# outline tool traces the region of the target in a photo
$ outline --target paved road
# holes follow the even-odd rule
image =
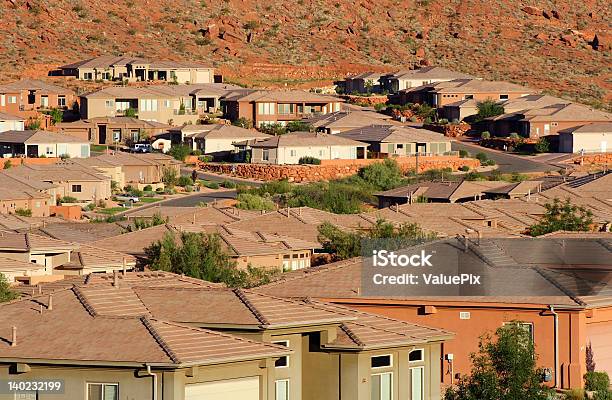
[[[229,199],[235,199],[237,195],[236,190],[231,190],[229,191],[198,193],[193,194],[180,197],[170,200],[164,202],[162,206],[173,207],[192,207],[196,206],[200,203],[207,203]]]
[[[472,156],[479,152],[485,153],[489,158],[494,160],[499,166],[498,171],[505,173],[518,172],[518,173],[541,172],[552,171],[560,169],[552,165],[546,163],[530,160],[524,157],[495,151],[477,145],[469,144],[462,142],[452,141],[452,150],[458,151],[463,150],[468,151]]]

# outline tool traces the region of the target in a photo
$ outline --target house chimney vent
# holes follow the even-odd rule
[[[17,327],[15,326],[12,327],[12,332],[11,347],[16,347],[17,343]]]

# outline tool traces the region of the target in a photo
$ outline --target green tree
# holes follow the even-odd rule
[[[19,297],[18,293],[12,290],[7,279],[6,278],[1,272],[0,274],[0,303],[10,301],[18,298]]]
[[[27,128],[29,130],[39,130],[41,126],[41,121],[38,119],[32,119],[28,121]]]
[[[178,174],[176,170],[174,168],[168,167],[164,167],[162,171],[162,181],[167,187],[171,188],[175,186],[177,182],[178,178]]]
[[[12,168],[12,163],[10,159],[6,160],[6,161],[3,166],[3,169],[8,169]]]
[[[135,108],[129,107],[130,108],[125,109],[124,114],[125,117],[128,117],[133,118],[137,117],[137,112]]]
[[[177,237],[167,233],[162,240],[150,245],[145,251],[152,269],[168,271],[208,281],[224,283],[231,287],[253,287],[268,283],[274,278],[275,272],[250,266],[246,270],[238,269],[235,262],[231,258],[223,246],[220,237],[216,234],[191,233],[187,232]]]
[[[241,117],[232,122],[232,125],[240,127],[247,129],[252,129],[253,127],[253,121],[250,119],[243,117]]]
[[[62,110],[58,108],[55,108],[50,111],[50,115],[52,120],[53,125],[56,125],[62,122],[63,118],[63,112]]]
[[[504,107],[496,101],[488,99],[490,100],[485,100],[477,103],[477,109],[478,111],[475,118],[476,122],[484,120],[486,118],[492,117],[504,114]]]
[[[592,212],[581,206],[577,206],[572,204],[568,197],[565,201],[555,198],[552,202],[544,205],[546,211],[537,224],[530,226],[529,233],[533,236],[538,236],[557,231],[590,231],[593,223],[593,216]]]
[[[534,147],[535,151],[539,153],[545,153],[549,151],[550,147],[549,141],[545,138],[540,138],[537,142]]]
[[[258,129],[263,133],[265,133],[271,135],[278,136],[287,133],[287,127],[284,126],[278,123],[272,123],[270,124],[264,124]]]
[[[170,148],[170,149],[168,153],[173,157],[178,160],[182,162],[186,159],[185,158],[191,154],[191,150],[188,146],[184,145],[175,145]]]
[[[396,161],[389,159],[385,159],[383,163],[375,163],[360,169],[359,176],[366,182],[381,190],[388,190],[396,187],[402,182],[403,176],[402,172]]]
[[[511,323],[497,329],[494,339],[490,334],[485,334],[480,340],[478,353],[472,354],[472,369],[471,374],[462,379],[456,387],[449,388],[445,394],[444,400],[548,400],[552,394],[551,390],[541,383],[542,371],[536,368],[536,357],[534,345],[530,332],[518,323]]]
[[[288,122],[286,126],[286,130],[289,132],[294,132],[298,131],[303,132],[309,132],[313,130],[312,126],[309,124],[303,121],[295,120],[297,121],[292,121]]]

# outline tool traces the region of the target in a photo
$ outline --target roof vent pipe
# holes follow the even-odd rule
[[[113,285],[114,287],[118,287],[119,285],[118,277],[118,273],[117,270],[114,270],[113,273]]]
[[[15,326],[12,327],[12,332],[11,347],[16,347],[17,343],[17,327]]]
[[[51,294],[49,294],[47,309],[50,310],[54,309],[53,308],[53,295]]]

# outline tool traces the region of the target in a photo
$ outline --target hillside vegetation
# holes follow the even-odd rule
[[[111,2],[75,0],[0,0],[0,79],[44,75],[49,68],[86,57],[108,53],[179,59],[209,60],[232,81],[263,86],[320,86],[348,73],[369,70],[390,71],[402,66],[436,64],[491,79],[500,79],[526,84],[595,105],[610,107],[610,46],[611,8],[606,0],[575,1],[571,0],[378,0],[331,0],[261,1],[251,0],[116,0]]]

